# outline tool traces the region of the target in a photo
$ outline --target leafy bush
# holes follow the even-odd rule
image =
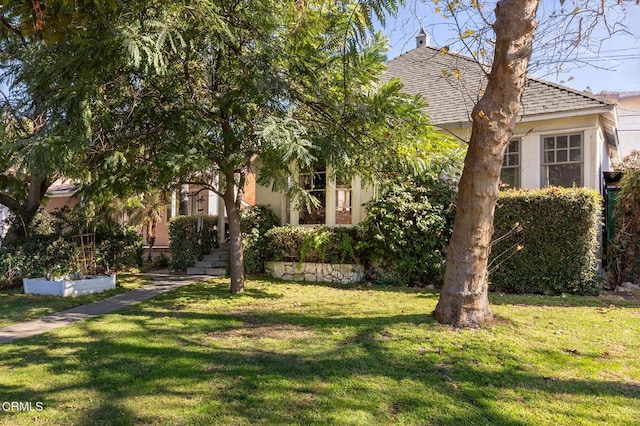
[[[280,220],[276,214],[268,207],[264,205],[255,205],[240,210],[241,230],[242,234],[252,234],[255,229],[263,236],[266,232],[280,224]]]
[[[171,262],[170,259],[166,253],[162,252],[153,259],[153,266],[157,267],[161,267],[165,268],[169,266]]]
[[[243,254],[245,271],[249,274],[260,274],[264,273],[264,263],[266,254],[267,246],[265,238],[265,234],[280,223],[279,217],[266,206],[262,205],[256,205],[241,210],[240,214],[241,218],[241,230],[243,234]]]
[[[78,270],[79,250],[74,237],[77,231],[68,227],[63,215],[51,216],[44,212],[39,212],[28,231],[28,238],[24,240],[5,241],[0,253],[0,284],[6,286],[19,285],[23,277],[41,277],[47,274],[54,276],[61,276],[69,274]],[[102,227],[96,231],[96,264],[98,273],[104,272],[107,264],[113,269],[123,269],[140,265],[142,260],[142,253],[143,249],[141,237],[134,228],[111,228]],[[64,228],[67,232],[63,233]]]
[[[579,188],[547,188],[536,191],[507,191],[502,193],[496,207],[494,223],[495,231],[490,263],[490,290],[518,293],[561,294],[598,294],[598,287],[595,281],[596,255],[598,248],[597,236],[601,226],[601,197],[596,191]]]
[[[634,281],[640,279],[640,216],[637,212],[640,212],[640,152],[633,150],[630,155],[624,158],[620,168],[623,172],[614,207],[614,227],[615,233],[613,238],[607,245],[607,264],[609,279],[609,285],[613,287],[620,285],[626,281]]]
[[[218,246],[217,235],[217,216],[202,216],[203,224],[202,228],[198,233],[198,216],[193,215],[189,216],[179,216],[171,219],[169,227],[170,242],[169,247],[172,268],[175,270],[185,271],[188,267],[192,267],[197,260],[201,259],[204,254],[208,254],[214,247]]]
[[[312,231],[312,228],[298,227],[294,227],[290,225],[274,228],[266,233],[265,237],[267,250],[265,254],[266,260],[279,261],[302,261],[301,258],[302,249],[306,235]]]
[[[120,228],[109,230],[105,229],[96,231],[96,251],[97,265],[103,267],[116,270],[126,269],[132,267],[141,267],[144,248],[142,238],[137,229],[132,227]]]
[[[367,218],[361,225],[363,229],[363,244],[372,262],[384,271],[385,279],[401,285],[423,285],[440,282],[444,274],[445,250],[450,236],[454,214],[455,186],[450,182],[437,181],[433,179],[419,183],[392,181],[383,185],[380,195],[377,199],[367,203]]]
[[[265,240],[267,249],[266,254],[266,260],[329,263],[337,264],[346,263],[360,263],[362,254],[359,248],[361,239],[357,228],[349,227],[338,227],[332,228],[324,226],[316,228],[295,227],[287,226],[274,228],[266,233]]]

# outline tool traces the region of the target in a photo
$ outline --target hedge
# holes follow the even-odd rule
[[[445,257],[444,253],[450,237],[454,214],[455,188],[438,182],[431,182],[423,187],[413,183],[401,182],[392,182],[383,186],[380,197],[366,204],[368,218],[361,224],[364,235],[363,245],[373,263],[385,272],[381,273],[382,282],[390,281],[400,285],[423,286],[431,284],[440,284],[444,275]]]
[[[189,216],[179,216],[171,219],[169,227],[169,234],[170,240],[169,249],[171,261],[171,266],[174,270],[185,271],[189,267],[194,266],[196,261],[201,259],[204,254],[208,254],[212,249],[218,245],[217,236],[217,216],[201,216],[203,222],[203,226],[200,232],[197,231],[198,215],[191,215]]]
[[[343,264],[348,263],[361,263],[360,259],[361,253],[358,248],[361,237],[356,227],[338,227],[332,228],[324,226],[313,228],[288,226],[273,228],[265,234],[266,252],[266,260]]]
[[[494,223],[494,242],[489,263],[491,290],[516,293],[559,294],[598,294],[598,287],[595,278],[599,245],[597,236],[601,228],[601,196],[595,191],[582,188],[546,188],[538,191],[506,191],[501,194],[496,207]]]
[[[264,263],[267,251],[267,242],[264,235],[271,229],[280,224],[280,220],[277,215],[266,206],[262,205],[256,205],[245,208],[240,211],[241,229],[243,241],[243,254],[245,273],[256,275],[264,273]]]

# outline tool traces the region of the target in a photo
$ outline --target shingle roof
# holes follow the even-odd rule
[[[478,63],[464,56],[455,54],[443,54],[440,49],[429,47],[420,47],[412,50],[388,62],[385,79],[398,77],[403,80],[405,92],[411,94],[421,94],[428,104],[427,111],[433,124],[439,125],[470,122],[470,113],[486,85],[486,74]],[[585,93],[550,82],[532,78],[528,78],[523,96],[521,114],[527,117],[539,114],[558,113],[596,108],[613,108],[613,104],[598,99]]]

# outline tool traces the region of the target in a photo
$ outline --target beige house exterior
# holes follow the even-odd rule
[[[547,186],[587,187],[601,191],[603,187],[602,172],[610,170],[611,163],[620,159],[617,131],[618,119],[615,103],[597,98],[590,94],[541,80],[529,78],[523,95],[521,113],[512,140],[505,155],[502,173],[503,184],[509,187],[535,189]],[[428,104],[426,111],[435,127],[465,143],[469,140],[471,129],[470,113],[486,87],[486,70],[474,60],[427,46],[420,34],[417,40],[418,47],[388,62],[385,79],[400,78],[407,93],[421,96]],[[366,213],[363,204],[375,197],[375,189],[370,185],[364,185],[358,177],[344,186],[337,183],[330,175],[320,171],[308,187],[314,194],[322,194],[323,208],[309,221],[306,212],[284,194],[263,186],[256,187],[256,203],[268,205],[280,218],[282,224],[313,226],[324,224],[331,226],[355,225],[364,220]],[[293,179],[301,178],[292,174]]]
[[[620,153],[622,157],[629,155],[631,151],[635,150],[640,151],[640,91],[632,92],[606,92],[598,94],[597,97],[612,102],[616,103],[618,116],[618,133],[620,148]]]

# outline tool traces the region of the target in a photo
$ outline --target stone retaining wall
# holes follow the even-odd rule
[[[320,282],[350,283],[362,281],[364,273],[364,269],[362,265],[348,264],[306,263],[307,262],[285,262],[267,261],[265,264],[266,273],[271,276],[285,280]]]

